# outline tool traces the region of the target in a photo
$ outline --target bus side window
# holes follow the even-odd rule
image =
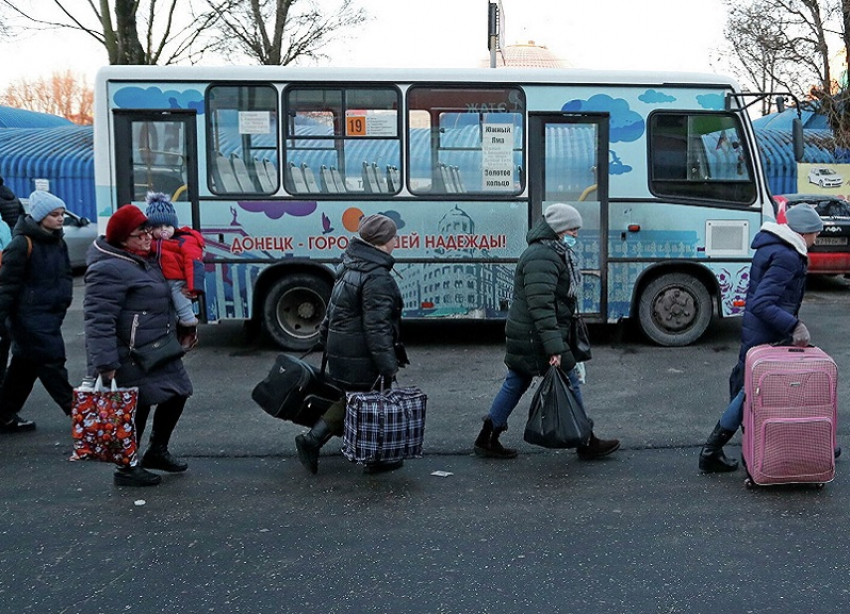
[[[308,192],[369,196],[394,194],[380,170],[389,165],[398,167],[401,160],[401,141],[399,132],[401,95],[397,87],[351,85],[299,84],[288,87],[285,94],[287,121],[285,139],[285,156],[288,164],[296,163],[313,175],[313,181],[305,177]]]
[[[523,190],[523,180],[519,169],[525,166],[524,131],[525,96],[520,87],[466,86],[443,86],[412,86],[408,93],[408,130],[409,189],[415,194],[428,195],[478,194],[485,195],[516,195]]]
[[[276,160],[278,156],[278,98],[274,88],[266,85],[257,86],[213,85],[207,89],[207,154],[209,174],[208,181],[211,192],[218,195],[241,194],[270,194],[276,191],[278,182],[276,171],[270,176],[266,167],[261,169],[258,165],[258,160]]]
[[[727,202],[748,205],[755,201],[756,187],[752,172],[751,153],[746,147],[739,119],[733,113],[658,111],[650,115],[648,125],[650,174],[649,179],[651,191],[660,198],[689,198]]]

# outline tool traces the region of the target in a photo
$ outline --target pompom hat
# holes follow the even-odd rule
[[[29,197],[30,214],[34,221],[39,223],[49,214],[57,208],[67,209],[63,200],[48,192],[40,190],[35,190]]]
[[[122,243],[126,241],[133,232],[144,225],[147,225],[148,219],[140,209],[134,205],[130,204],[121,207],[111,216],[107,224],[106,233],[106,239],[109,244],[120,247]]]
[[[149,225],[154,226],[168,225],[174,227],[178,227],[178,219],[174,208],[168,196],[160,192],[147,192],[146,201],[148,205],[145,212]]]

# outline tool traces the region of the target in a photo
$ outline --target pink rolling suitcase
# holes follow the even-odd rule
[[[794,483],[811,483],[821,486],[834,478],[837,411],[837,368],[833,359],[817,347],[805,347],[760,345],[749,350],[746,357],[745,374],[745,395],[743,421],[743,458],[748,477],[746,486]]]

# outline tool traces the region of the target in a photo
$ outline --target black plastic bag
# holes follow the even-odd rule
[[[567,375],[558,367],[552,366],[542,380],[533,397],[529,411],[529,415],[524,434],[524,440],[529,443],[547,448],[574,448],[588,443],[592,430],[592,423],[577,400]]]

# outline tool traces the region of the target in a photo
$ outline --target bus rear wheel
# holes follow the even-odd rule
[[[648,284],[641,295],[639,306],[639,319],[642,330],[648,338],[662,346],[683,346],[691,344],[701,337],[709,325],[712,315],[712,307],[711,298],[707,289],[700,281],[689,275],[680,273],[670,273],[659,277]]]
[[[275,343],[287,350],[303,351],[312,348],[318,341],[320,327],[326,313],[331,287],[325,280],[308,274],[298,274],[283,277],[274,283],[265,298],[263,306],[263,322],[266,330]]]

